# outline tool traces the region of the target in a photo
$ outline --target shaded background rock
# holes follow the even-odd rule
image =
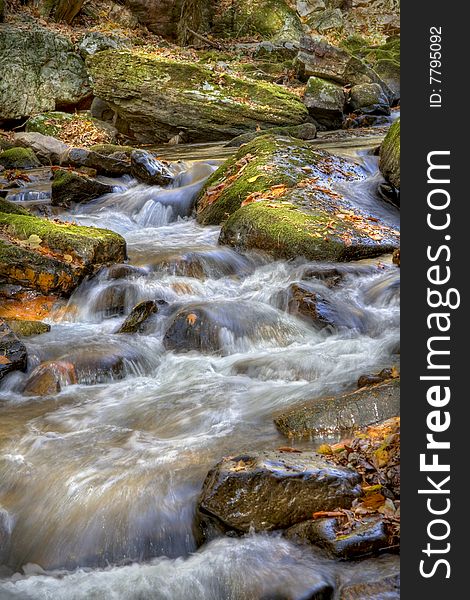
[[[25,371],[27,366],[27,353],[25,345],[21,342],[6,323],[0,319],[0,381],[9,373],[16,370]]]

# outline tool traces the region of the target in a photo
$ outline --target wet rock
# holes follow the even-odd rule
[[[302,276],[302,280],[317,279],[323,282],[326,286],[330,288],[334,287],[340,283],[344,279],[344,274],[336,268],[324,267],[310,267],[310,266],[303,270]]]
[[[164,162],[156,159],[154,155],[144,150],[133,150],[131,154],[131,172],[134,177],[150,185],[166,186],[173,182],[174,177],[173,175]]]
[[[130,306],[134,306],[137,300],[137,292],[134,286],[129,282],[119,280],[101,290],[93,302],[92,308],[95,313],[103,318],[113,318],[117,316],[122,316]]]
[[[158,312],[158,307],[155,301],[152,300],[146,301],[140,303],[133,308],[131,312],[117,331],[117,333],[134,333],[140,331],[143,325],[151,315]]]
[[[87,203],[105,194],[113,192],[113,187],[97,180],[84,174],[64,169],[58,169],[53,172],[51,202],[53,206],[58,206],[67,208],[76,203]]]
[[[125,371],[126,361],[131,361],[137,358],[137,354],[128,353],[122,354],[107,350],[91,350],[93,351],[73,354],[69,355],[65,358],[73,364],[78,383],[83,384],[93,385],[121,379],[125,376]]]
[[[377,576],[373,581],[369,582],[355,583],[343,586],[340,591],[339,600],[400,600],[400,575],[398,574],[382,577]]]
[[[88,149],[101,155],[114,157],[123,156],[125,157],[125,160],[130,160],[131,153],[135,149],[130,146],[102,143],[104,144],[96,144]],[[120,159],[123,160],[123,158]]]
[[[108,33],[104,33],[99,31],[90,31],[85,34],[79,42],[78,47],[81,55],[85,58],[89,55],[92,55],[103,50],[112,49],[118,50],[119,49],[129,48],[132,44],[130,39],[124,36],[116,34],[112,32]]]
[[[385,179],[391,183],[395,188],[400,189],[400,119],[398,118],[390,128],[385,139],[381,145],[379,167]]]
[[[130,161],[119,159],[112,156],[108,156],[89,150],[81,148],[71,148],[62,159],[62,165],[74,167],[88,167],[96,170],[100,174],[111,176],[120,176],[130,173]]]
[[[399,248],[395,250],[392,256],[392,262],[399,267],[400,267],[400,248]]]
[[[382,59],[375,64],[374,69],[377,74],[391,91],[391,96],[390,100],[394,105],[398,103],[401,95],[400,86],[400,62],[396,60]]]
[[[25,371],[27,366],[27,353],[25,345],[21,342],[6,323],[0,319],[0,381],[8,374],[16,370]]]
[[[382,115],[390,115],[390,106],[389,101],[381,86],[376,83],[365,83],[353,86],[350,91],[349,103],[351,110],[355,112],[357,111],[365,114]]]
[[[399,191],[392,185],[386,182],[380,182],[377,189],[377,192],[381,199],[394,206],[400,209],[400,195]]]
[[[378,76],[364,61],[341,48],[331,45],[322,36],[303,36],[300,41],[300,50],[296,60],[299,76],[305,80],[312,76],[332,81],[341,85],[350,84],[355,85],[363,83],[379,83],[386,93],[390,93],[386,85]]]
[[[17,335],[21,337],[28,337],[38,335],[49,332],[51,329],[50,325],[40,321],[34,321],[18,319],[6,319],[5,321],[12,331]]]
[[[91,96],[91,89],[83,60],[75,51],[73,44],[65,37],[49,29],[32,25],[14,25],[9,23],[0,26],[0,64],[2,64],[2,85],[0,91],[0,119],[15,119],[58,108],[71,108],[77,106]]]
[[[0,152],[0,165],[7,169],[31,169],[40,167],[42,165],[31,148],[24,148],[16,147],[11,149]]]
[[[108,230],[53,222],[46,219],[33,216],[23,210],[19,211],[11,203],[7,203],[11,208],[11,212],[0,212],[0,276],[7,284],[16,284],[45,293],[57,293],[67,295],[80,283],[82,279],[104,265],[113,262],[121,262],[126,259],[126,242],[120,235]],[[8,238],[2,237],[3,231],[8,231]]]
[[[144,143],[166,142],[183,130],[188,142],[225,140],[259,128],[302,124],[307,118],[307,110],[298,97],[274,84],[241,79],[226,73],[219,81],[220,75],[203,64],[177,61],[148,54],[108,50],[95,54],[86,60],[92,78],[95,96],[108,103],[118,116],[116,125],[124,135]],[[240,102],[240,98],[250,98],[250,103]]]
[[[313,453],[285,453],[272,451],[259,453],[254,452],[223,459],[209,472],[204,483],[198,506],[200,513],[204,519],[213,520],[228,530],[247,533],[252,527],[257,531],[269,531],[288,528],[311,517],[312,513],[321,510],[332,510],[338,507],[349,507],[355,498],[360,496],[360,476],[352,470],[336,467],[322,457]]]
[[[288,291],[288,311],[292,314],[301,316],[318,329],[322,329],[326,327],[334,327],[334,323],[333,316],[329,302],[323,298],[319,293],[312,291],[300,284],[290,284]]]
[[[344,115],[344,109],[346,98],[344,90],[342,86],[330,81],[316,77],[310,77],[308,80],[304,98],[304,103],[308,109],[309,113],[319,124],[328,129],[333,129],[340,128],[342,124]]]
[[[119,279],[134,278],[144,276],[148,274],[147,270],[141,267],[137,267],[133,265],[127,264],[115,264],[106,269],[106,275],[108,279]]]
[[[31,149],[39,160],[44,165],[56,165],[60,164],[62,156],[67,152],[68,146],[59,140],[51,136],[47,136],[36,132],[21,132],[14,135],[14,145]]]
[[[341,524],[337,518],[329,518],[310,520],[295,525],[286,531],[286,537],[292,540],[311,544],[322,548],[334,557],[346,560],[362,557],[376,553],[388,546],[388,537],[382,516],[375,516],[365,517],[361,522],[355,522],[352,530],[347,533],[341,532]]]
[[[345,119],[343,123],[343,129],[360,128],[382,126],[389,126],[389,118],[385,116],[381,115],[377,115],[361,114],[357,115],[354,113],[346,115]]]
[[[13,519],[5,509],[0,505],[0,565],[6,562],[9,554],[11,542],[11,535],[13,527]]]
[[[228,142],[224,147],[238,147],[249,142],[258,137],[267,133],[271,135],[277,135],[288,136],[303,140],[310,140],[315,138],[317,130],[315,125],[312,123],[305,123],[301,125],[288,127],[278,127],[252,132],[238,136]]]
[[[27,396],[49,396],[58,394],[65,386],[77,383],[77,377],[74,366],[71,362],[65,361],[52,361],[43,363],[34,369],[24,385],[23,394]]]
[[[384,368],[381,372],[377,374],[367,375],[361,375],[358,380],[358,388],[359,388],[380,383],[386,380],[394,378],[394,370],[390,368]]]
[[[385,383],[361,389],[336,397],[312,400],[306,402],[275,417],[274,421],[278,429],[285,435],[289,437],[314,437],[326,433],[345,431],[379,422],[398,415],[400,411],[400,382],[398,378]]]

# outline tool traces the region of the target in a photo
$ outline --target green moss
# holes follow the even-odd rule
[[[13,214],[26,215],[30,215],[29,211],[18,205],[0,197],[0,213]]]
[[[141,138],[162,138],[181,127],[188,131],[191,139],[197,141],[222,139],[256,129],[259,124],[271,126],[290,125],[303,123],[309,114],[298,96],[275,84],[238,77],[212,69],[201,63],[176,61],[136,51],[103,51],[87,58],[87,64],[92,78],[95,94],[112,105],[138,131]]]
[[[27,241],[32,235],[40,237],[42,245],[52,251],[62,255],[67,254],[77,258],[85,263],[120,261],[125,260],[125,240],[118,234],[109,230],[73,225],[56,223],[39,217],[15,214],[0,213],[0,230],[8,233],[10,237],[20,240]]]
[[[4,166],[7,169],[23,169],[36,168],[41,166],[41,164],[32,150],[28,148],[15,147],[4,151],[0,153],[0,165]]]
[[[380,151],[380,169],[385,178],[396,188],[400,189],[400,119],[398,118],[390,128],[382,144]]]
[[[28,337],[45,333],[49,332],[51,330],[51,326],[47,324],[40,321],[32,321],[17,319],[6,319],[5,321],[12,331],[17,335],[21,337]]]
[[[320,156],[307,145],[290,137],[281,138],[266,134],[258,137],[240,148],[237,153],[217,169],[208,180],[199,194],[197,201],[198,211],[197,217],[199,222],[206,225],[211,224],[219,224],[239,208],[242,202],[251,194],[255,192],[266,192],[271,186],[283,184],[290,187],[306,177],[304,166],[318,162]],[[242,175],[227,185],[215,202],[211,202],[207,191],[239,173],[243,167]],[[262,169],[267,165],[272,165],[267,169]]]

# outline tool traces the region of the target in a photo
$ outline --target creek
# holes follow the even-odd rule
[[[217,244],[220,227],[200,227],[192,215],[195,193],[221,160],[214,150],[179,149],[173,188],[148,187],[128,178],[113,181],[115,192],[59,216],[84,225],[103,226],[123,234],[128,244],[129,265],[139,268],[119,275],[106,269],[78,287],[65,308],[50,317],[51,331],[26,341],[31,368],[45,361],[87,361],[89,372],[75,385],[66,386],[56,397],[27,397],[19,393],[25,374],[11,375],[0,390],[0,502],[14,523],[8,565],[0,573],[0,599],[252,600],[314,598],[318,586],[338,587],[338,583],[398,569],[395,557],[386,556],[361,562],[360,567],[328,560],[312,550],[301,549],[278,535],[251,534],[242,538],[219,538],[201,547],[194,521],[197,499],[208,470],[223,457],[245,450],[274,449],[287,443],[273,425],[273,414],[306,399],[337,394],[354,388],[359,375],[377,372],[393,363],[399,338],[399,272],[388,257],[335,265],[344,276],[340,284],[331,288],[318,279],[308,279],[308,287],[328,298],[337,326],[323,331],[286,311],[286,289],[319,264],[302,261],[274,261],[261,253],[240,253]],[[219,353],[166,351],[162,339],[175,311],[188,305],[204,309],[219,327]],[[380,177],[370,138],[357,144],[329,142],[328,149],[357,160],[368,173],[366,180],[341,188],[353,202],[397,228],[399,212],[374,194]],[[165,301],[143,334],[122,335],[114,333],[135,304],[143,300]],[[106,365],[111,356],[119,360],[119,376],[110,378]],[[323,440],[316,439],[296,445],[314,448]]]

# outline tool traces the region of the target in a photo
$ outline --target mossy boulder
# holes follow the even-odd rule
[[[336,83],[317,77],[309,77],[304,96],[304,102],[311,116],[321,125],[327,129],[331,129],[340,128],[342,124],[344,115],[344,110],[346,98],[344,90],[342,86]]]
[[[113,191],[113,187],[97,180],[84,174],[64,169],[59,169],[54,171],[51,189],[51,202],[53,206],[70,207],[71,204],[88,202]]]
[[[42,112],[79,106],[91,96],[91,90],[84,62],[68,38],[48,29],[36,26],[13,25],[9,23],[0,25],[0,63],[2,67],[0,82],[0,120],[21,118]]]
[[[17,319],[6,319],[5,321],[10,328],[17,336],[22,337],[29,337],[49,332],[51,330],[51,326],[48,324],[40,321]]]
[[[18,147],[29,148],[33,151],[40,162],[44,165],[55,165],[60,164],[62,158],[68,150],[68,145],[53,137],[35,132],[21,132],[14,135],[14,144]]]
[[[41,163],[33,151],[33,150],[29,148],[16,147],[4,151],[0,153],[0,165],[7,169],[29,169],[41,167]]]
[[[386,180],[393,185],[396,189],[400,189],[400,119],[398,118],[390,128],[381,146],[380,153],[380,159],[379,166],[382,173]]]
[[[390,115],[390,106],[388,98],[380,86],[376,83],[365,83],[353,86],[350,91],[349,104],[352,111],[364,114],[379,115]]]
[[[8,283],[17,284],[46,293],[58,293],[67,295],[77,286],[84,277],[104,265],[115,262],[122,262],[126,257],[126,242],[120,235],[108,230],[54,222],[17,211],[13,205],[11,212],[0,212],[0,277]]]
[[[130,156],[134,148],[131,146],[111,144],[96,144],[88,148],[89,150],[98,154],[105,156],[117,157],[117,155],[125,157],[130,160]]]
[[[216,224],[224,222],[219,241],[242,250],[252,248],[266,251],[278,258],[291,258],[302,256],[315,260],[348,261],[393,251],[398,245],[398,234],[371,215],[360,210],[334,188],[337,183],[359,181],[367,175],[356,164],[322,151],[315,151],[307,144],[295,139],[265,135],[258,138],[240,148],[238,152],[214,172],[201,191],[197,200],[197,218],[201,224]]]
[[[308,116],[307,109],[296,95],[275,84],[244,79],[212,69],[200,63],[171,60],[152,54],[124,51],[102,51],[88,58],[87,62],[95,95],[108,103],[118,116],[116,123],[124,134],[139,141],[152,143],[165,142],[183,130],[187,141],[210,141],[227,139],[251,131],[278,126],[296,125],[304,122]]]
[[[265,40],[277,39],[282,40],[298,40],[302,34],[302,24],[296,11],[284,0],[238,0],[228,6],[223,2],[216,2],[215,10],[212,19],[211,31],[214,35],[224,38],[238,38],[246,36],[258,36]]]

